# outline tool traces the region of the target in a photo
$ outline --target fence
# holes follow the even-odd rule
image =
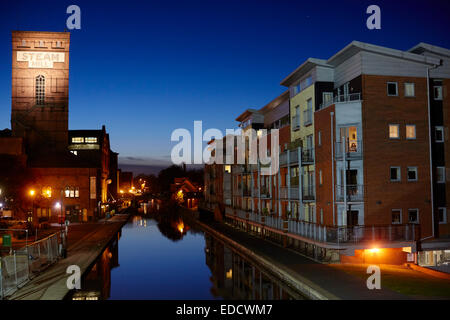
[[[20,249],[14,250],[8,255],[0,257],[0,300],[11,295],[36,275],[57,261],[66,245],[65,232],[58,232],[31,244]]]

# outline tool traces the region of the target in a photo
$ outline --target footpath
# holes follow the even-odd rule
[[[367,279],[370,275],[364,271],[359,274],[348,272],[346,265],[329,265],[316,262],[290,249],[284,248],[276,244],[214,221],[196,221],[200,226],[208,233],[221,240],[227,245],[235,249],[274,274],[290,286],[294,288],[308,299],[329,300],[357,300],[361,299],[374,300],[378,299],[393,300],[435,298],[431,296],[424,297],[420,292],[420,287],[413,295],[400,293],[383,286],[385,274],[383,266],[381,266],[381,289],[368,290],[366,283]],[[420,277],[425,285],[440,279],[436,279],[420,272],[404,268],[393,276],[399,280],[407,281],[410,277]]]
[[[74,224],[69,226],[67,241],[67,257],[59,260],[53,265],[34,278],[7,299],[12,300],[63,300],[69,291],[66,284],[69,274],[66,273],[67,267],[71,265],[79,265],[82,276],[91,266],[113,238],[127,221],[129,216],[128,214],[118,214],[107,220],[100,220],[99,222]]]

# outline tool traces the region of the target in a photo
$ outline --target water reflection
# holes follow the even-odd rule
[[[68,298],[75,299],[248,299],[252,300],[263,299],[296,299],[300,298],[295,292],[217,239],[203,232],[193,225],[181,215],[176,213],[147,216],[134,215],[122,230],[122,238],[119,234],[97,260],[88,274],[83,277],[81,290],[75,292]]]

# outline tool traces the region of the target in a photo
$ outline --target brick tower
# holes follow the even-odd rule
[[[67,151],[68,135],[68,93],[70,32],[52,32],[12,31],[12,104],[11,125],[13,137],[23,137],[28,154],[32,157],[44,152],[58,153]]]

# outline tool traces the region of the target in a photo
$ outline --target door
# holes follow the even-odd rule
[[[351,227],[353,226],[357,226],[358,224],[358,211],[356,210],[347,210],[347,226]]]

